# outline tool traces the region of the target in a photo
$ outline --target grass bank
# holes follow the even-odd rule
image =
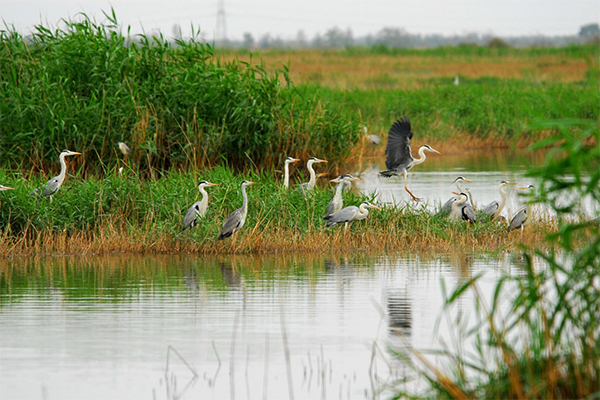
[[[390,206],[371,212],[367,220],[353,223],[345,235],[342,227],[326,228],[323,216],[331,197],[329,186],[324,183],[306,196],[299,192],[284,190],[279,174],[274,171],[250,172],[241,177],[226,167],[217,167],[195,174],[172,172],[153,180],[141,179],[130,169],[122,175],[110,170],[103,179],[70,177],[52,200],[29,197],[30,193],[46,179],[38,176],[24,180],[19,174],[0,172],[0,180],[16,190],[2,192],[0,198],[0,255],[71,254],[107,254],[119,252],[142,253],[245,253],[345,251],[349,249],[373,251],[430,251],[432,247],[441,252],[452,252],[455,248],[492,252],[515,249],[520,241],[532,244],[541,243],[546,233],[555,229],[553,222],[545,221],[533,225],[522,237],[517,232],[507,235],[505,226],[486,221],[473,226],[433,216],[421,206]],[[244,228],[234,240],[216,241],[223,222],[232,211],[241,206],[240,181],[250,179],[258,183],[249,188],[249,214]],[[197,184],[201,179],[220,184],[209,189],[209,211],[196,228],[180,233],[184,213],[193,202],[199,200]],[[351,193],[345,198],[345,205],[359,205],[366,197]]]

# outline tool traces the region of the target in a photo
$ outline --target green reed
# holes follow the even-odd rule
[[[406,90],[387,88],[385,84],[374,83],[372,89],[353,89],[344,91],[312,85],[302,86],[308,95],[317,94],[335,109],[340,108],[355,110],[363,117],[371,132],[387,132],[391,122],[400,116],[409,115],[420,138],[440,140],[454,139],[466,135],[478,138],[500,138],[507,141],[524,137],[531,141],[537,139],[543,131],[531,129],[531,124],[537,120],[575,118],[599,121],[600,94],[597,73],[595,78],[573,83],[542,82],[514,79],[503,79],[487,77],[475,79],[461,78],[461,85],[453,86],[453,78],[438,78],[430,80],[424,87]],[[550,131],[559,132],[553,127],[548,127]]]
[[[86,171],[96,172],[115,157],[116,141],[126,141],[133,150],[132,159],[143,169],[197,168],[225,162],[232,167],[262,166],[278,162],[288,154],[299,156],[316,155],[334,161],[343,161],[360,136],[360,129],[350,114],[333,113],[315,96],[307,97],[293,88],[285,65],[268,74],[260,63],[220,62],[211,46],[195,39],[170,41],[162,36],[139,35],[133,37],[121,34],[114,10],[102,24],[80,14],[74,21],[63,21],[60,28],[36,27],[32,35],[25,37],[10,28],[0,31],[0,145],[3,155],[1,164],[8,167],[43,168],[54,165],[58,151],[68,148],[83,152]]]

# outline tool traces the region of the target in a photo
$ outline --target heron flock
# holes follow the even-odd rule
[[[426,152],[442,154],[428,145],[421,146],[418,151],[419,158],[413,158],[410,142],[413,136],[409,117],[403,117],[393,123],[388,133],[388,140],[386,148],[386,170],[378,174],[383,177],[402,176],[404,180],[404,188],[414,201],[421,201],[408,188],[408,171],[426,160]],[[507,194],[503,189],[509,185],[517,185],[513,182],[501,181],[499,188],[501,199],[490,203],[477,212],[469,188],[462,188],[461,183],[474,182],[460,175],[454,182],[458,191],[444,203],[435,215],[439,217],[449,217],[474,223],[480,218],[507,222],[500,214],[505,207]],[[323,217],[328,228],[343,223],[346,231],[350,222],[364,220],[369,216],[369,209],[382,209],[366,200],[358,206],[343,207],[343,192],[349,190],[353,182],[361,179],[350,174],[344,174],[329,181],[336,184],[332,198]],[[240,186],[243,201],[241,207],[232,212],[222,225],[218,240],[230,237],[243,228],[248,212],[248,195],[245,188],[256,183],[245,179]],[[208,208],[208,195],[206,188],[219,185],[204,180],[199,183],[198,188],[202,199],[194,203],[188,208],[183,218],[181,231],[195,227],[199,219],[204,217]],[[51,200],[65,181],[67,170],[66,157],[82,154],[74,151],[64,150],[58,155],[61,168],[59,175],[52,178],[31,193],[31,197],[45,197]],[[318,178],[326,173],[316,173],[313,165],[328,162],[312,156],[305,165],[309,173],[309,181],[298,185],[296,191],[304,194],[314,189]],[[530,210],[528,205],[518,211],[511,219],[507,227],[507,232],[523,228],[531,221]],[[290,165],[301,160],[297,158],[287,157],[284,163],[284,174],[283,185],[287,190],[290,186]],[[132,151],[126,143],[118,142],[119,149],[126,158]],[[0,191],[12,190],[13,188],[0,185]],[[535,189],[532,185],[518,189]],[[123,172],[121,166],[119,173]]]

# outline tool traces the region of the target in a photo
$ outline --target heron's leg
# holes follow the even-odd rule
[[[404,173],[405,187],[405,189],[415,202],[417,202],[421,201],[421,199],[414,196],[412,192],[408,189],[407,184],[407,172],[405,169]]]

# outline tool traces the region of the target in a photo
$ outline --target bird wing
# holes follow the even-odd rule
[[[183,228],[192,227],[196,225],[197,217],[198,216],[200,216],[200,202],[198,201],[193,204],[187,211],[184,217],[183,222]]]
[[[398,120],[393,124],[388,133],[388,141],[386,149],[386,168],[389,170],[403,171],[413,160],[410,144],[413,135],[411,131],[410,121],[408,117],[404,117]]]
[[[499,202],[497,201],[493,201],[485,207],[482,211],[483,215],[488,216],[490,216],[494,214],[498,210],[499,206]]]
[[[476,215],[474,210],[470,204],[466,204],[462,209],[462,215],[463,219],[468,221],[471,222],[476,222]]]
[[[358,207],[354,206],[349,206],[327,217],[328,222],[327,226],[329,227],[339,223],[348,222],[352,221],[358,212],[359,211]]]
[[[58,190],[60,186],[60,182],[58,178],[59,177],[53,177],[46,183],[43,189],[43,195],[47,197],[52,195],[56,193]]]
[[[457,201],[457,196],[453,196],[445,202],[442,206],[440,210],[436,215],[438,216],[441,215],[448,214],[451,212],[452,204],[456,199]]]
[[[232,212],[223,225],[220,234],[219,238],[224,238],[230,236],[237,230],[241,228],[242,216],[242,210],[241,208]]]
[[[527,219],[527,208],[523,208],[517,212],[511,221],[510,224],[508,228],[508,232],[518,229],[522,226]]]

